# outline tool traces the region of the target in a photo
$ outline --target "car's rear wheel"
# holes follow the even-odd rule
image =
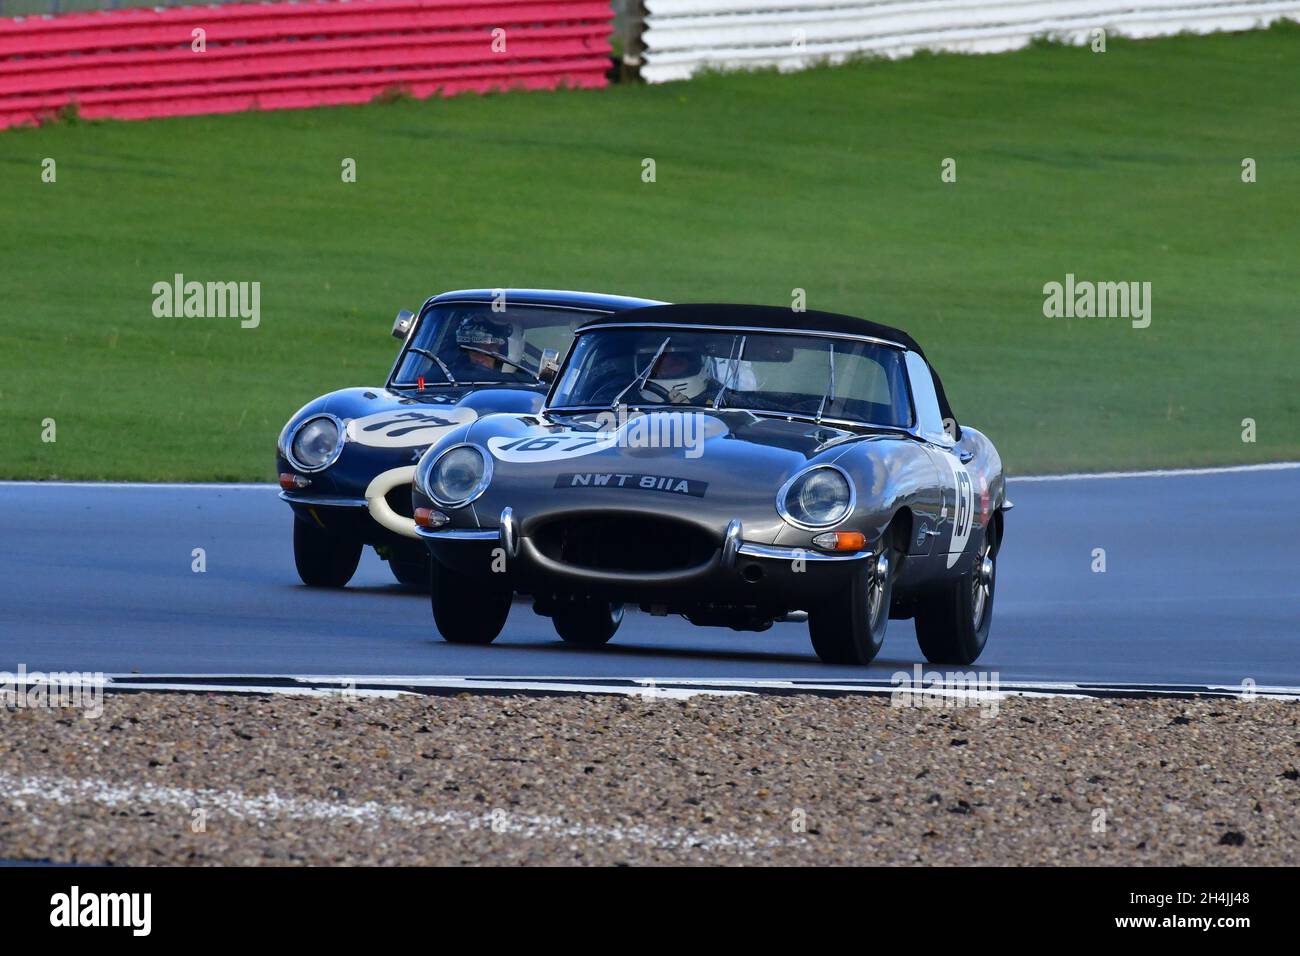
[[[986,531],[971,568],[966,574],[918,602],[915,618],[916,633],[921,650],[928,661],[934,663],[969,664],[974,662],[984,649],[991,625],[996,575],[996,540]]]
[[[427,556],[421,560],[415,560],[393,557],[388,561],[391,572],[396,580],[401,584],[426,590],[430,585],[430,560]]]
[[[443,638],[450,643],[483,645],[491,643],[502,631],[510,610],[513,594],[510,583],[498,580],[499,576],[470,576],[458,572],[432,559],[431,564],[431,601],[435,626]]]
[[[567,643],[588,647],[604,645],[609,641],[620,626],[624,613],[624,605],[598,601],[591,601],[558,610],[551,616],[557,634]]]
[[[340,588],[346,585],[354,574],[359,563],[363,545],[360,541],[335,535],[295,517],[293,539],[295,564],[302,582],[310,587]]]
[[[888,544],[881,553],[862,561],[854,573],[849,588],[810,611],[808,624],[813,646],[822,662],[833,664],[864,665],[872,662],[882,646],[888,622],[898,555]]]

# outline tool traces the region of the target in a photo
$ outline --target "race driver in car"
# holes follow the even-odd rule
[[[481,314],[475,314],[462,319],[456,328],[455,337],[458,353],[457,366],[461,371],[456,375],[457,379],[473,380],[473,376],[485,370],[504,373],[522,372],[530,376],[534,374],[531,369],[519,363],[523,349],[522,337],[515,333],[512,323],[495,321],[491,317]]]
[[[755,387],[754,374],[750,363],[733,358],[723,359],[706,355],[699,348],[686,345],[675,348],[671,342],[659,349],[648,349],[638,356],[638,367],[644,369],[649,361],[654,363],[640,389],[641,398],[647,402],[697,406],[712,404],[724,387],[731,389],[751,389]]]

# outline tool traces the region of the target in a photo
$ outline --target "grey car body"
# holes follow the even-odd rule
[[[897,377],[896,421],[885,424],[827,413],[827,396],[793,396],[786,411],[745,407],[743,390],[697,406],[630,403],[627,410],[559,405],[578,344],[559,370],[545,407],[533,414],[491,414],[443,436],[423,458],[413,488],[413,507],[427,518],[419,530],[436,562],[434,608],[440,631],[450,640],[483,640],[486,628],[458,629],[447,608],[439,619],[437,573],[460,590],[479,587],[483,601],[497,609],[503,590],[533,595],[536,611],[553,616],[562,637],[586,644],[602,644],[616,630],[623,603],[659,614],[682,614],[696,624],[762,630],[777,620],[808,615],[815,648],[825,660],[865,664],[878,651],[887,619],[915,618],[922,649],[930,659],[968,663],[982,650],[991,618],[995,560],[1008,504],[1002,463],[990,439],[972,427],[958,425],[937,377],[917,343],[903,331],[845,316],[762,307],[677,305],[635,310],[594,321],[577,330],[577,340],[622,329],[646,330],[650,341],[687,328],[763,342],[767,353],[777,354],[783,336],[826,341],[828,353],[868,347],[878,350]],[[444,453],[464,445],[483,453],[486,475],[473,500],[454,508],[430,494],[430,475]],[[843,514],[828,524],[802,522],[784,506],[782,495],[808,473],[825,469],[840,474],[826,483],[850,489]],[[674,434],[683,441],[653,443],[654,437]]]

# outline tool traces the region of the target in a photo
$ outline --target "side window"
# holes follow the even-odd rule
[[[906,355],[906,364],[910,386],[921,433],[927,439],[946,446],[953,445],[951,437],[945,431],[931,372],[925,361],[915,353],[908,351]]]

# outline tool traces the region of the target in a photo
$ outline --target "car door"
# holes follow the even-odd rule
[[[929,366],[920,355],[910,351],[906,353],[906,363],[918,425],[928,453],[935,464],[940,498],[940,506],[934,535],[936,552],[944,556],[942,570],[953,569],[969,546],[975,513],[973,481],[956,444],[945,428]]]

